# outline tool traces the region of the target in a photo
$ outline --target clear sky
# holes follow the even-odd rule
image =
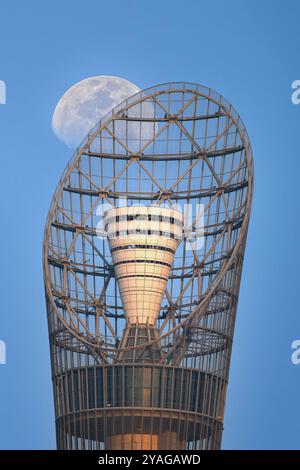
[[[300,78],[300,3],[296,1],[260,0],[243,1],[163,0],[31,1],[2,0],[0,4],[0,80],[5,80],[7,87],[7,105],[0,105],[1,211],[1,279],[0,339],[7,343],[7,365],[0,365],[0,449],[55,448],[53,402],[41,259],[43,229],[49,204],[59,176],[71,155],[66,146],[57,140],[51,129],[52,113],[59,98],[72,84],[88,76],[105,74],[124,77],[142,88],[168,81],[198,82],[213,88],[234,104],[245,123],[252,141],[255,161],[255,194],[240,296],[227,401],[223,449],[300,448],[299,384],[300,368],[290,362],[292,340],[300,339],[299,302],[299,243],[300,107],[291,103],[291,82]]]

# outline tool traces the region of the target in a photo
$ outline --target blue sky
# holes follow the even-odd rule
[[[53,404],[49,352],[42,275],[41,248],[45,218],[56,183],[72,152],[54,136],[51,127],[51,117],[57,101],[68,87],[85,77],[104,74],[121,76],[144,88],[167,81],[199,82],[215,89],[233,103],[245,122],[252,141],[255,161],[255,194],[239,303],[227,401],[223,449],[299,448],[299,392],[300,366],[293,366],[290,360],[292,341],[300,338],[299,304],[299,253],[297,247],[299,237],[300,107],[291,103],[291,82],[300,78],[299,1],[252,1],[155,0],[133,1],[28,1],[3,0],[0,5],[0,80],[5,80],[7,87],[7,105],[0,106],[1,210],[1,293],[0,338],[7,343],[7,365],[0,365],[0,449],[41,449],[55,448]]]

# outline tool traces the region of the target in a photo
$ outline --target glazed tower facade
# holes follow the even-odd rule
[[[44,269],[55,405],[58,449],[220,449],[232,341],[253,188],[253,167],[251,147],[244,125],[233,107],[220,95],[201,85],[185,83],[170,83],[148,89],[133,96],[113,110],[90,132],[65,169],[52,201],[45,230],[44,249]]]

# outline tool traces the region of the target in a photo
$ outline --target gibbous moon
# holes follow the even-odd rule
[[[55,109],[52,120],[52,128],[57,137],[70,148],[76,148],[87,134],[95,125],[102,118],[116,106],[129,97],[141,91],[139,87],[127,80],[119,77],[102,75],[104,76],[96,76],[84,79],[69,88],[59,101]]]

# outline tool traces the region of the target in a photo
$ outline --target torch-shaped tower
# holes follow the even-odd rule
[[[162,354],[157,342],[152,344],[153,340],[158,339],[156,324],[176,250],[183,233],[183,214],[177,210],[152,206],[134,206],[112,209],[106,212],[104,222],[108,237],[116,278],[119,288],[127,323],[120,345],[121,352],[117,356],[116,361],[146,362],[161,362]],[[150,343],[148,347],[135,350],[134,346]]]
[[[169,83],[141,91],[118,106],[91,130],[65,169],[52,201],[45,230],[44,249],[44,271],[56,416],[57,446],[61,449],[220,449],[232,342],[253,189],[253,164],[251,147],[245,127],[236,111],[221,95],[201,85],[186,83]]]

